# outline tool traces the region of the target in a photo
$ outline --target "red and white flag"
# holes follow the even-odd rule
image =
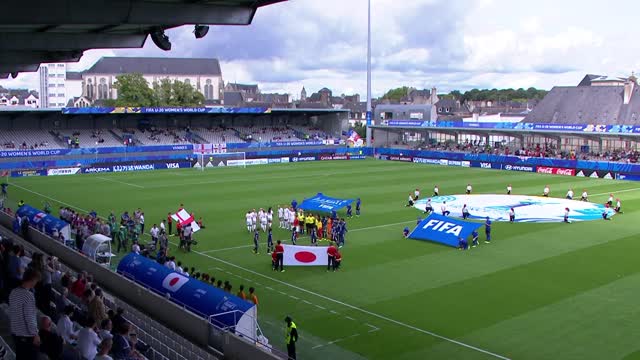
[[[284,249],[283,264],[287,266],[327,266],[328,261],[327,248],[329,247],[302,246],[290,245],[284,245]]]
[[[185,226],[189,224],[191,224],[192,230],[194,233],[201,229],[200,228],[192,215],[187,212],[187,211],[183,209],[172,215],[171,216],[174,221],[178,222],[181,226]]]

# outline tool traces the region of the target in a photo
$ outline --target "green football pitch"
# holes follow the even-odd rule
[[[54,206],[69,206],[86,211],[94,209],[102,216],[142,207],[148,228],[184,203],[186,209],[204,218],[206,229],[196,234],[199,243],[189,255],[172,248],[172,253],[186,265],[232,283],[235,292],[240,285],[256,287],[259,298],[259,324],[273,346],[283,349],[284,317],[290,314],[300,330],[298,349],[300,359],[627,359],[638,358],[640,313],[637,303],[640,292],[640,245],[639,226],[640,186],[631,182],[365,160],[361,161],[326,162],[199,170],[183,170],[11,179],[10,196],[41,208],[46,199]],[[433,243],[403,239],[401,233],[404,226],[414,226],[420,211],[404,206],[408,193],[419,186],[425,195],[438,183],[442,194],[462,194],[467,183],[473,184],[475,193],[503,194],[508,183],[512,184],[514,194],[539,195],[545,184],[550,184],[553,196],[563,197],[570,186],[579,194],[586,187],[593,202],[604,203],[610,192],[621,198],[625,212],[608,221],[534,224],[528,223],[493,223],[493,242],[464,252]],[[283,273],[273,273],[263,243],[260,255],[251,253],[252,236],[246,232],[244,215],[249,208],[271,207],[312,196],[319,192],[334,197],[362,198],[362,217],[349,219],[342,271],[327,273],[324,268],[289,268]],[[274,239],[289,239],[289,233],[276,228]]]

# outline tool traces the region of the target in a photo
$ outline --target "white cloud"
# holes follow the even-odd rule
[[[534,5],[523,6],[522,2],[502,0],[421,0],[403,1],[400,6],[398,0],[372,0],[373,64],[373,95],[380,95],[390,88],[406,85],[429,88],[435,86],[442,91],[480,87],[549,87],[577,83],[585,73],[599,73],[616,76],[627,75],[633,70],[640,70],[640,50],[628,44],[628,39],[639,36],[634,15],[640,11],[640,3],[623,0],[625,11],[612,16],[601,16],[602,4],[595,0],[540,0]],[[225,81],[257,82],[264,91],[288,92],[297,96],[303,85],[311,92],[327,86],[337,94],[359,92],[364,96],[366,85],[366,0],[293,0],[259,9],[252,25],[245,27],[212,27],[207,38],[195,40],[189,27],[168,32],[174,49],[167,53],[157,49],[150,40],[143,49],[110,51],[98,50],[87,52],[79,64],[71,65],[72,69],[86,68],[102,55],[201,57],[215,57],[220,58]],[[21,74],[18,79],[0,81],[1,86],[37,86],[37,74]]]

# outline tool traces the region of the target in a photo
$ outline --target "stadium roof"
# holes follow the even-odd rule
[[[12,2],[10,6],[0,11],[0,79],[22,72],[36,71],[41,63],[78,61],[86,50],[103,48],[142,48],[150,32],[186,25],[247,25],[251,23],[258,8],[287,0],[108,0],[32,0],[23,2]]]
[[[148,75],[161,75],[165,74],[178,75],[210,75],[217,76],[221,75],[220,65],[218,59],[190,58],[146,57],[102,57],[90,68],[82,73],[85,74],[110,74],[133,73],[140,73]]]
[[[589,124],[634,125],[640,124],[640,87],[634,84],[628,104],[624,103],[625,86],[588,86],[566,87],[554,87],[532,111],[525,117],[524,122],[533,123]]]

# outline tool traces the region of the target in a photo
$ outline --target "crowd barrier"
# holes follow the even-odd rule
[[[640,180],[640,164],[579,160],[569,160],[533,157],[502,155],[460,153],[437,151],[428,151],[397,149],[375,149],[375,158],[386,160],[453,166],[471,167],[524,172],[534,172],[547,174],[625,180]]]
[[[277,163],[334,160],[356,160],[374,156],[378,159],[452,166],[459,166],[523,172],[533,172],[557,175],[640,181],[640,165],[636,164],[599,161],[572,160],[506,155],[476,154],[455,152],[378,148],[339,148],[266,149],[245,152],[244,160],[230,159],[215,163],[214,166],[242,166],[272,164]],[[167,151],[170,147],[174,153],[160,155],[130,156],[123,158],[121,152],[118,156],[95,159],[76,159],[70,154],[63,160],[36,162],[31,161],[15,162],[0,165],[0,175],[9,175],[14,177],[71,175],[81,173],[118,172],[184,168],[193,166],[198,155],[184,153],[184,145],[144,147],[148,154],[150,147],[158,151]],[[1,169],[21,169],[9,171]]]

